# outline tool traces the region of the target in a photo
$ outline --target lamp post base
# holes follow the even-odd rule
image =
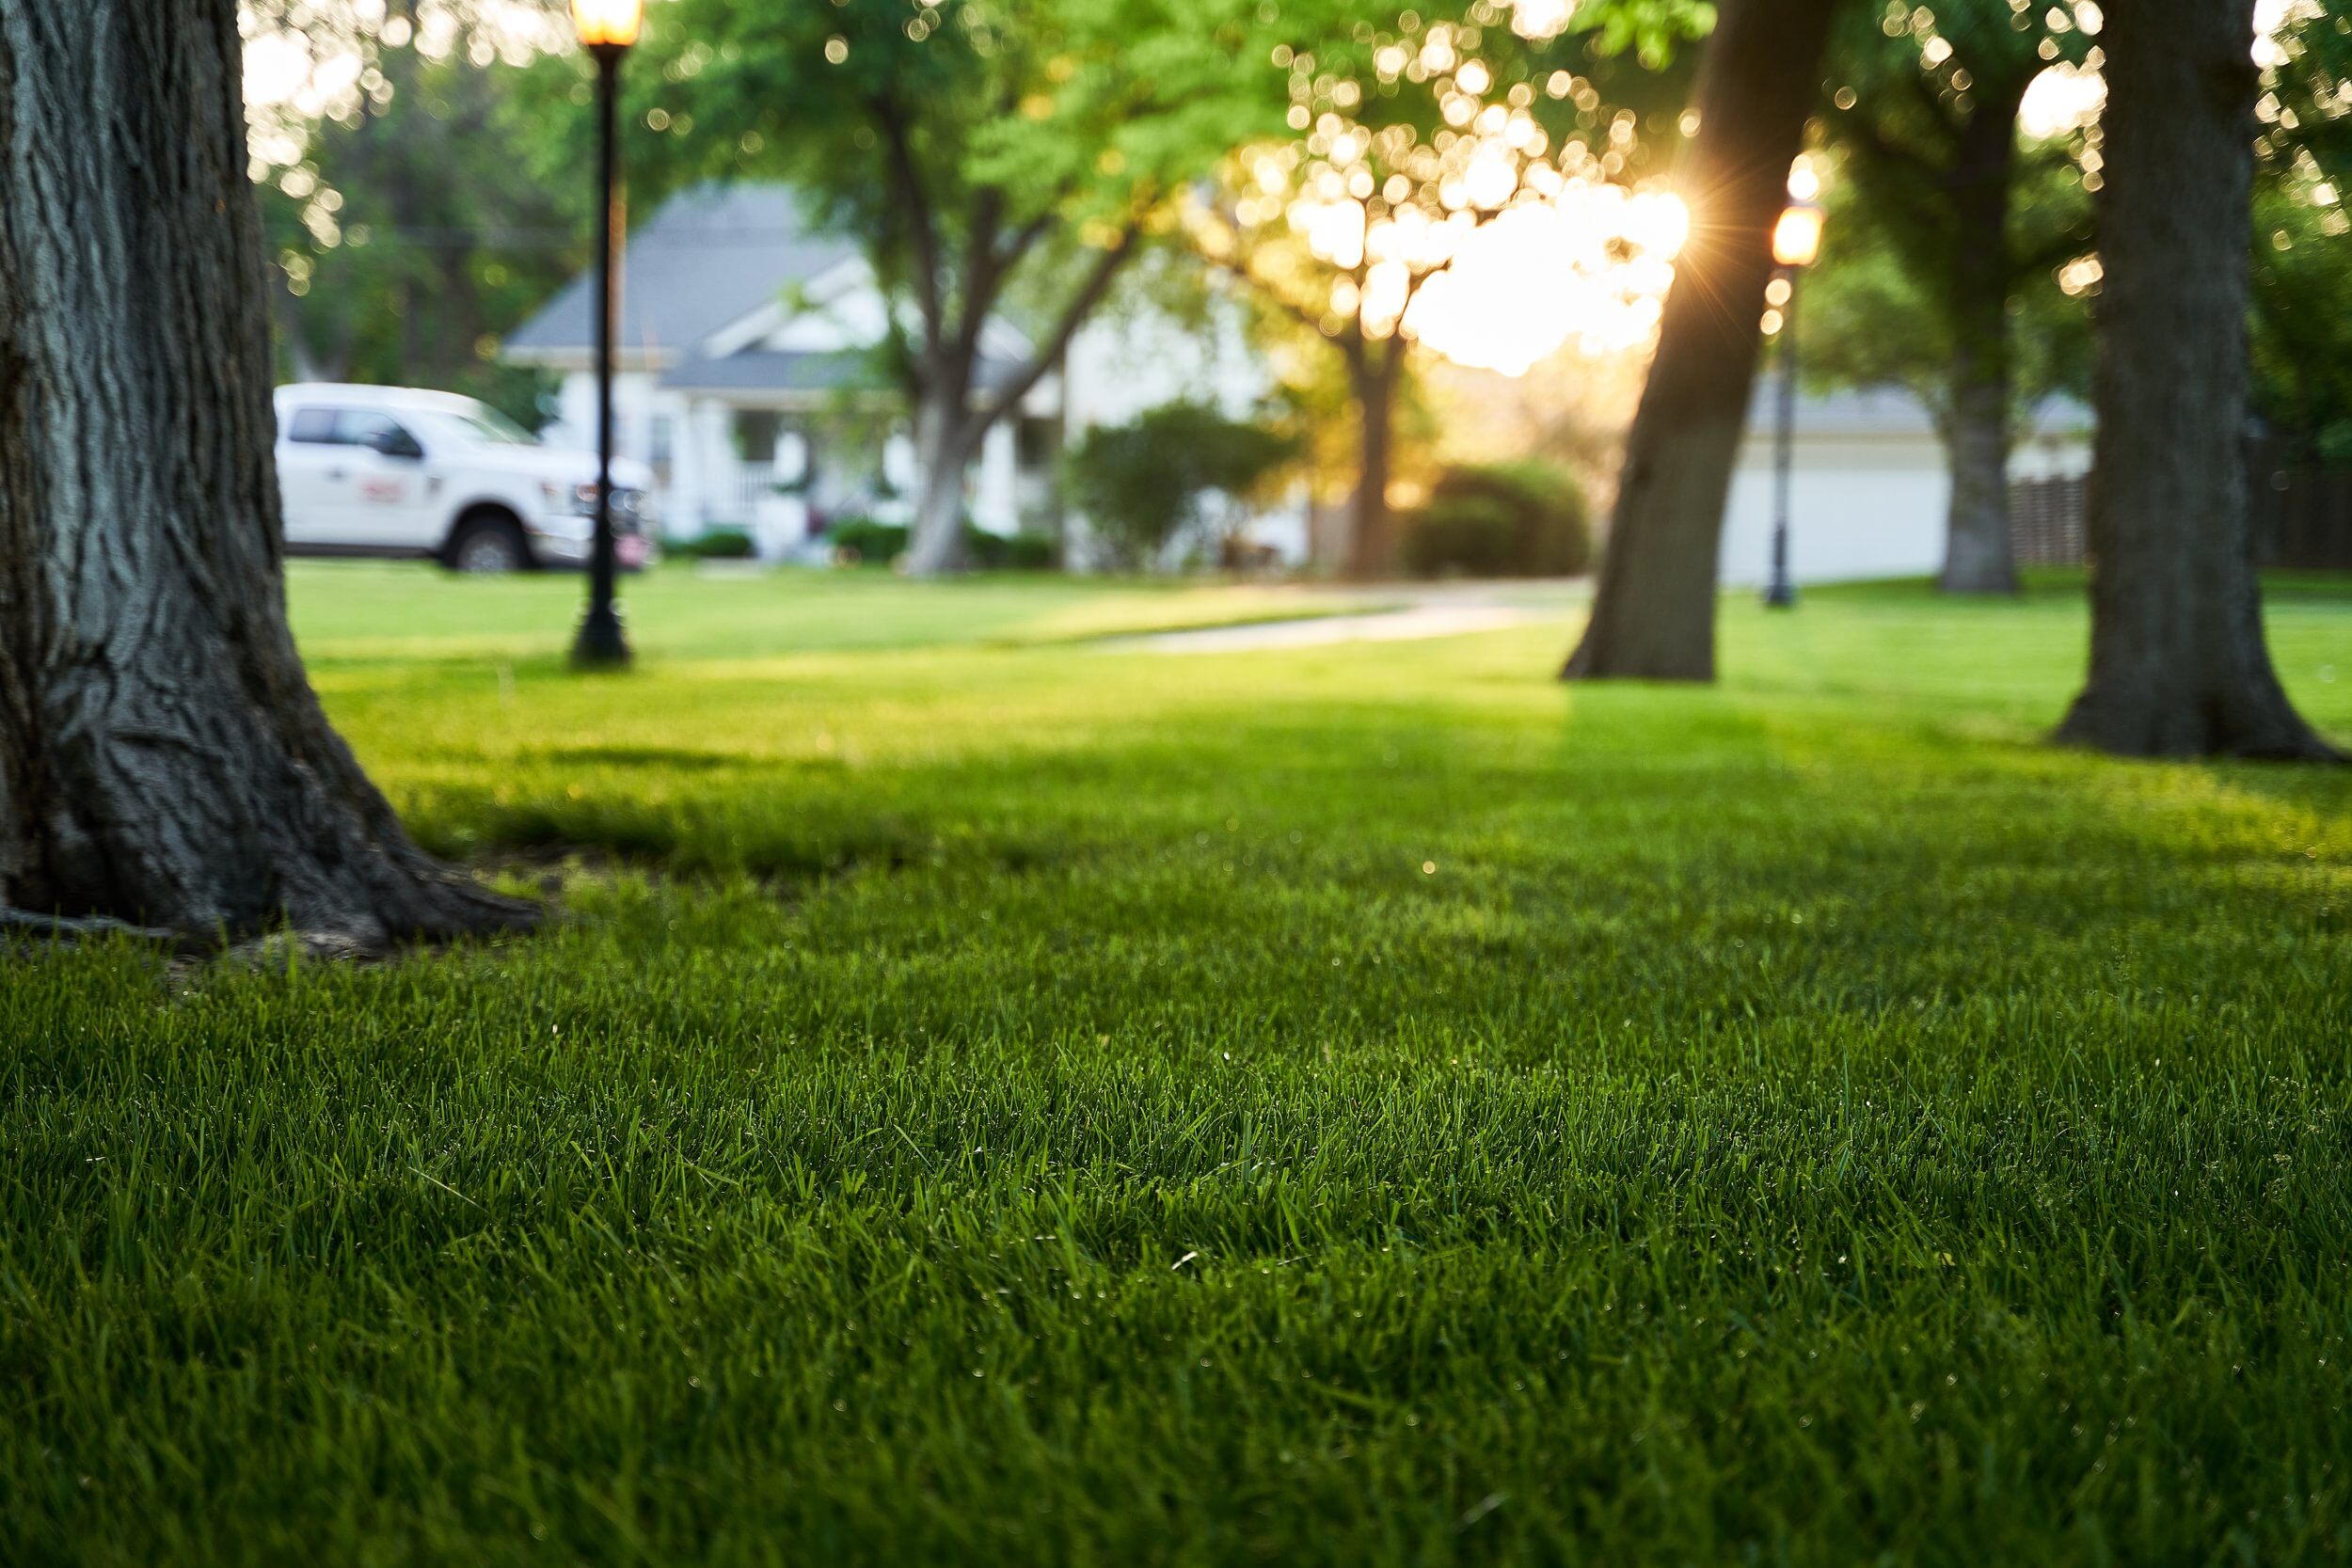
[[[580,624],[571,656],[573,668],[587,670],[627,668],[633,659],[616,610],[609,605],[596,605],[590,609]]]
[[[1785,581],[1774,581],[1767,587],[1762,597],[1762,602],[1768,609],[1793,609],[1797,602],[1797,595],[1793,585]]]

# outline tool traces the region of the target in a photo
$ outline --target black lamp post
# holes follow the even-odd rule
[[[1788,565],[1795,414],[1799,363],[1798,326],[1798,286],[1801,274],[1817,261],[1823,224],[1823,208],[1808,197],[1791,201],[1780,215],[1772,236],[1773,254],[1784,296],[1778,303],[1782,318],[1779,353],[1781,374],[1778,395],[1774,512],[1771,576],[1763,602],[1772,608],[1792,608],[1797,598]]]
[[[618,315],[615,258],[621,229],[618,220],[617,87],[621,62],[641,33],[644,0],[571,0],[577,36],[597,63],[598,86],[600,204],[596,262],[597,487],[589,575],[589,601],[573,648],[573,663],[585,669],[627,666],[631,657],[616,604],[616,547],[612,522],[613,358]]]

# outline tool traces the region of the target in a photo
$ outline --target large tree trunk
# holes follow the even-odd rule
[[[2315,757],[2332,754],[2290,705],[2267,656],[2249,542],[2245,443],[2249,374],[2247,333],[2256,75],[2252,0],[2137,0],[2109,8],[2103,36],[2109,96],[2104,119],[2106,181],[2100,227],[2104,269],[2097,391],[2100,418],[2090,506],[2092,634],[2089,679],[2057,738],[2126,754]]]
[[[976,437],[967,431],[968,376],[936,375],[930,383],[916,409],[915,440],[919,490],[905,566],[910,575],[927,577],[960,571],[967,564],[963,521],[965,477]]]
[[[2009,234],[2018,91],[1980,103],[1962,138],[1952,189],[1961,251],[1945,263],[1946,309],[1953,329],[1954,348],[1945,427],[1951,491],[1948,506],[1947,553],[1938,586],[1951,594],[2014,594],[2018,589],[2009,498],[2008,469],[2012,439],[2013,356],[2009,311],[2012,277]]]
[[[107,916],[203,941],[284,922],[370,946],[404,934],[443,935],[523,923],[530,911],[441,868],[418,851],[326,721],[300,667],[284,615],[261,230],[247,182],[236,0],[0,0],[0,902],[37,915]]]
[[[1694,102],[1701,121],[1677,184],[1692,210],[1692,228],[1665,306],[1659,346],[1629,441],[1592,618],[1564,673],[1570,678],[1617,677],[1712,680],[1717,559],[1724,509],[1757,363],[1773,228],[1786,201],[1786,181],[1820,87],[1820,61],[1837,0],[1724,0],[1699,74]]]
[[[1351,504],[1351,537],[1347,559],[1347,576],[1370,581],[1393,575],[1396,565],[1395,516],[1389,497],[1394,460],[1394,411],[1405,351],[1401,337],[1383,344],[1367,343],[1349,361],[1358,404],[1359,440],[1358,484]]]
[[[2011,440],[2010,387],[2005,353],[1963,348],[1956,356],[1944,428],[1951,489],[1947,511],[1947,552],[1938,585],[1945,594],[2006,594],[2019,591],[2007,481]]]

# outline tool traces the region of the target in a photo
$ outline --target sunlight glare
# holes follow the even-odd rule
[[[1664,192],[1639,192],[1580,179],[1566,181],[1552,198],[1516,205],[1462,239],[1450,267],[1425,283],[1406,316],[1406,330],[1425,346],[1458,364],[1517,377],[1573,341],[1587,355],[1602,355],[1640,348],[1655,332],[1674,273],[1672,259],[1689,234],[1689,214],[1681,199]]]

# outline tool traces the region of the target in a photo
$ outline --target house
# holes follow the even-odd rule
[[[812,228],[787,186],[707,184],[671,199],[628,241],[622,266],[622,309],[615,347],[615,450],[652,467],[664,531],[687,538],[721,527],[753,531],[766,554],[786,554],[831,518],[855,515],[902,521],[915,479],[914,449],[901,414],[903,400],[875,352],[887,328],[886,302],[854,240]],[[1061,432],[1061,377],[1049,374],[987,438],[970,481],[970,514],[977,526],[1001,533],[1051,523],[1051,472]],[[557,372],[562,438],[586,445],[595,436],[594,274],[575,279],[504,345],[506,360]],[[992,319],[982,331],[980,390],[995,387],[1033,352],[1029,340],[1011,323]]]
[[[889,304],[855,240],[811,226],[793,190],[772,183],[707,184],[672,198],[630,238],[625,254],[614,393],[617,451],[650,465],[664,531],[686,538],[718,528],[746,529],[768,557],[792,554],[834,520],[853,515],[904,522],[917,478],[901,390],[892,384],[876,351],[887,332]],[[1084,431],[1182,396],[1210,399],[1238,418],[1271,390],[1271,377],[1231,321],[1200,331],[1140,307],[1106,311],[1081,330],[1057,366],[989,434],[967,479],[968,511],[976,526],[1002,534],[1027,529],[1062,532],[1083,560],[1084,530],[1062,516],[1055,473],[1063,446]],[[593,275],[576,279],[505,344],[505,358],[559,374],[561,439],[589,445],[596,430]],[[1020,326],[998,317],[983,326],[978,392],[995,391],[1035,350]],[[1273,518],[1267,541],[1291,560],[1305,554],[1303,521]]]
[[[1794,426],[1790,511],[1790,573],[1798,583],[1935,575],[1943,567],[1950,485],[1947,457],[1931,411],[1915,394],[1891,386],[1799,397]],[[1721,536],[1718,575],[1726,586],[1760,585],[1769,576],[1774,512],[1778,383],[1770,376],[1759,378],[1735,467]],[[2078,402],[2058,396],[2040,404],[2013,447],[2011,481],[2079,477],[2090,469],[2093,414]]]

